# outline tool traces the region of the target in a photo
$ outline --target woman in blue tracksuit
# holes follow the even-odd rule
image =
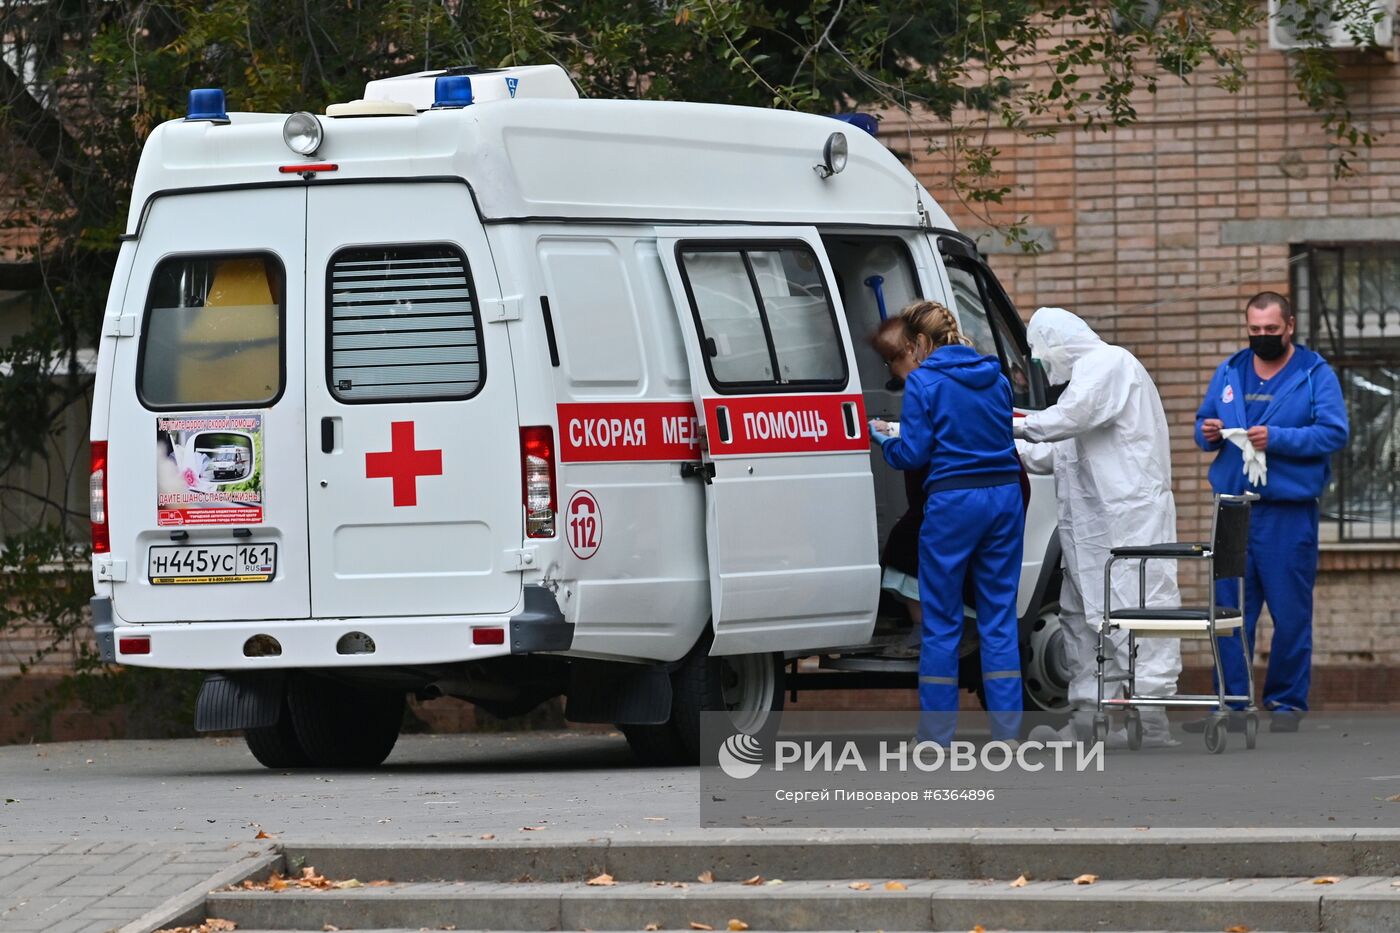
[[[952,739],[958,705],[958,649],[963,630],[962,594],[964,577],[970,574],[974,583],[984,686],[994,739],[1014,739],[1019,735],[1022,693],[1016,600],[1022,562],[1024,524],[1019,464],[1012,435],[1012,393],[997,358],[976,353],[948,309],[935,302],[919,301],[900,312],[905,325],[904,351],[889,363],[893,374],[906,380],[899,438],[871,431],[889,465],[904,472],[927,467],[925,517],[919,539],[919,585],[923,615],[923,636],[919,665],[919,693],[923,718],[918,737],[947,745]]]

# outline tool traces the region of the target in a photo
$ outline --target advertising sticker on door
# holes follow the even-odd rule
[[[156,461],[157,521],[160,526],[203,525],[246,525],[263,523],[264,505],[262,414],[258,413],[234,413],[212,416],[169,416],[156,418]]]

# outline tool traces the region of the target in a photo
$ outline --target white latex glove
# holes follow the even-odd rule
[[[1026,439],[1025,418],[1013,418],[1013,437],[1017,439]]]
[[[1221,433],[1222,439],[1229,441],[1241,449],[1243,456],[1243,471],[1251,485],[1263,487],[1267,485],[1267,470],[1266,451],[1255,448],[1249,439],[1245,428],[1222,428]]]

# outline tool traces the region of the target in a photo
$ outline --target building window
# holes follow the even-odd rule
[[[1321,502],[1323,540],[1360,541],[1400,539],[1400,243],[1308,244],[1294,248],[1292,280],[1299,340],[1323,355],[1338,373],[1346,403],[1351,432],[1347,447],[1334,457],[1332,481]]]

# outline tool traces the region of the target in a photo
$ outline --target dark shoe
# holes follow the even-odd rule
[[[1227,723],[1227,732],[1241,734],[1245,732],[1245,714],[1236,712],[1229,715]],[[1200,719],[1186,722],[1181,725],[1184,732],[1195,734],[1201,734],[1205,732],[1206,726],[1214,717],[1208,716]]]
[[[1270,733],[1294,733],[1298,731],[1302,716],[1300,712],[1288,710],[1273,711],[1271,718],[1270,727]]]

